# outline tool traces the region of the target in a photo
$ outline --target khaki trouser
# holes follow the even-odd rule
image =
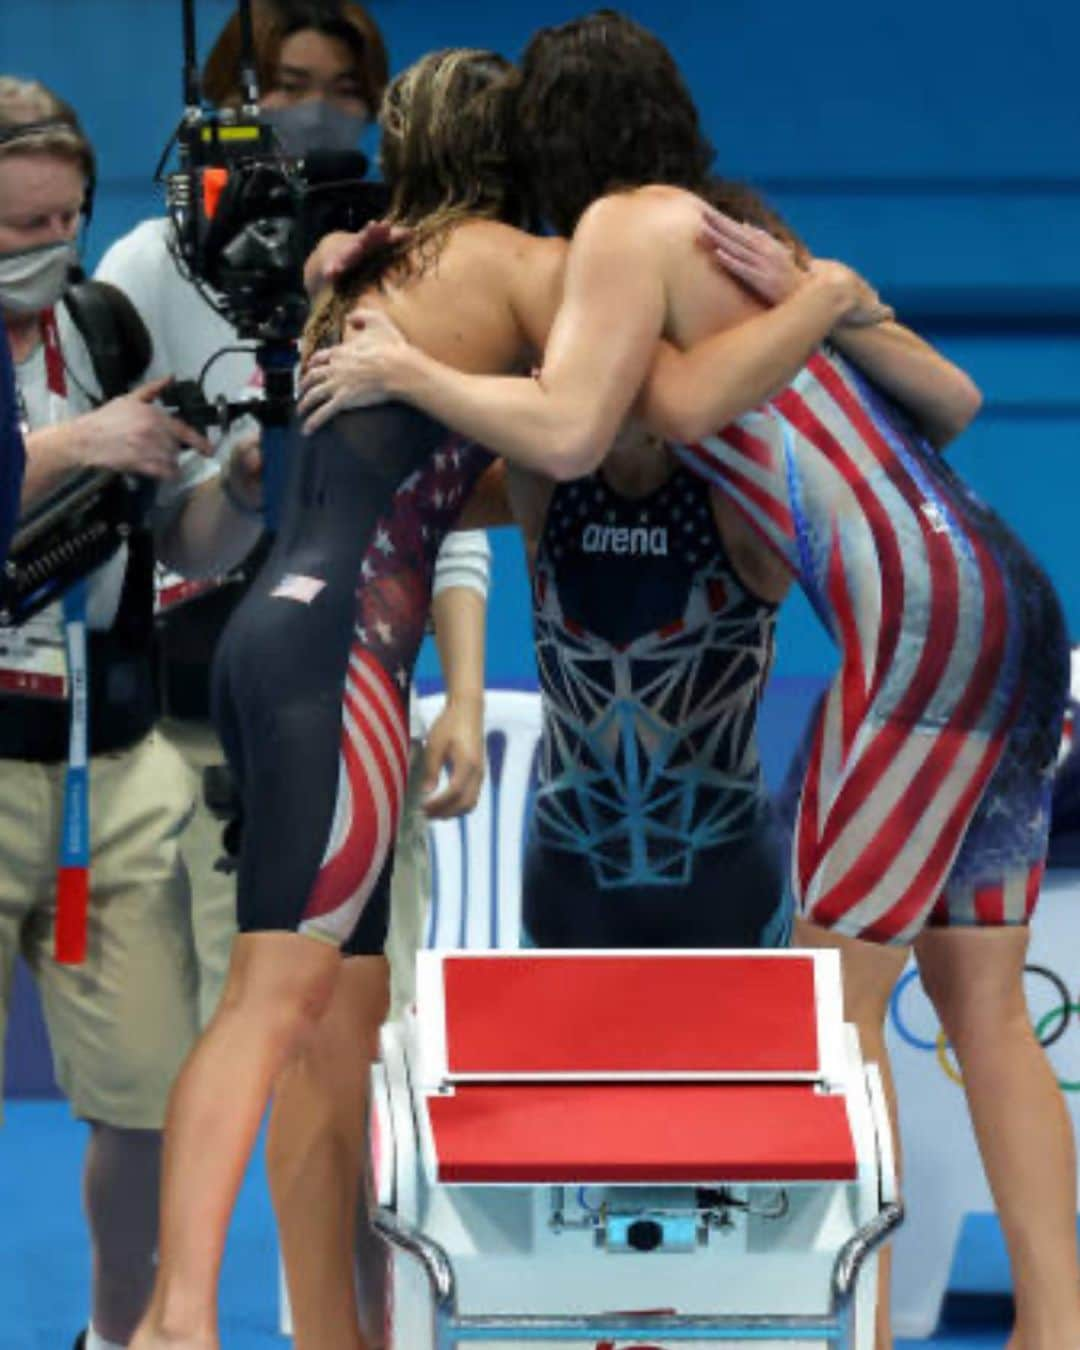
[[[92,758],[90,773],[91,883],[87,961],[74,967],[54,961],[55,879],[63,805],[64,765],[0,760],[0,1016],[5,1022],[16,955],[22,953],[39,986],[58,1079],[77,1116],[123,1128],[160,1129],[171,1084],[196,1035],[196,969],[188,881],[179,852],[179,838],[193,811],[195,784],[179,754],[156,732],[130,749]]]

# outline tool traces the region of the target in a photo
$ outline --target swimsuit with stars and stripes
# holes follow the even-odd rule
[[[908,425],[898,410],[842,359],[827,349],[815,354],[793,383],[758,410],[701,443],[681,447],[681,458],[726,492],[791,568],[841,652],[841,664],[814,727],[792,849],[792,883],[801,909],[810,921],[840,934],[881,942],[910,942],[926,924],[1006,925],[1026,922],[1035,905],[1046,852],[1050,797],[1068,679],[1068,649],[1060,606],[1046,575],[1006,526]]]
[[[538,791],[527,844],[523,899],[525,931],[535,945],[617,947],[753,947],[786,942],[790,919],[778,848],[756,745],[757,712],[773,649],[775,607],[747,592],[724,551],[706,483],[679,467],[665,483],[645,497],[628,498],[614,491],[601,473],[554,488],[537,554],[533,583],[533,612],[543,709]]]
[[[225,630],[214,663],[214,714],[240,795],[243,823],[237,902],[240,931],[297,931],[334,943],[350,954],[378,954],[383,948],[388,918],[390,864],[404,790],[408,752],[408,699],[413,666],[427,625],[436,553],[476,480],[492,460],[487,451],[453,440],[445,427],[400,403],[344,413],[296,448],[281,528],[266,563]]]

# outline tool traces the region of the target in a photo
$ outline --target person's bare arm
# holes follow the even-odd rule
[[[976,416],[982,405],[982,395],[977,385],[966,373],[911,330],[893,320],[870,326],[838,325],[831,334],[831,342],[880,388],[907,411],[933,446],[941,449],[958,436]]]
[[[818,262],[782,303],[698,342],[683,353],[667,341],[659,345],[637,412],[657,434],[677,441],[694,441],[712,433],[768,399],[789,383],[853,302],[852,273],[840,263]]]
[[[483,728],[486,607],[486,593],[471,585],[448,585],[435,594],[432,605],[436,641],[446,689],[446,703],[426,737],[423,790],[425,794],[424,811],[431,818],[451,818],[474,808],[483,782],[485,759]],[[438,788],[439,774],[444,768],[449,776],[443,788]],[[483,556],[486,568],[489,556],[486,547]]]
[[[213,449],[202,435],[154,403],[170,380],[166,377],[147,384],[126,395],[109,400],[96,409],[57,424],[33,430],[26,437],[27,460],[22,491],[22,505],[25,509],[75,471],[87,469],[114,470],[170,482],[178,476],[178,458],[185,445],[209,457]]]
[[[631,200],[618,196],[593,205],[581,222],[569,254],[563,300],[547,344],[543,366],[536,378],[466,374],[444,365],[409,344],[380,311],[360,311],[355,321],[366,330],[341,348],[314,354],[304,379],[301,412],[310,413],[319,406],[318,392],[324,368],[351,370],[350,405],[392,397],[413,403],[467,437],[502,453],[515,462],[557,478],[573,478],[589,471],[600,461],[637,392],[665,322],[665,288],[656,268],[654,240],[633,213]]]
[[[834,345],[910,414],[931,442],[940,448],[966,428],[981,407],[981,393],[969,376],[916,334],[896,322],[891,309],[879,302],[854,319],[837,325],[829,336]],[[735,221],[709,208],[704,214],[700,241],[721,268],[749,286],[769,304],[779,303],[801,284],[805,273],[788,247],[762,229]]]
[[[265,524],[260,512],[261,494],[261,458],[256,439],[237,443],[228,463],[221,472],[196,486],[157,534],[157,555],[167,566],[185,576],[214,576],[224,574],[245,560],[261,536]]]
[[[361,310],[353,320],[366,330],[344,346],[314,354],[304,379],[301,409],[311,430],[342,408],[394,397],[413,403],[459,432],[504,454],[511,462],[559,480],[582,476],[597,467],[635,400],[667,321],[667,294],[658,258],[664,256],[672,216],[665,208],[633,196],[615,196],[594,204],[584,216],[570,248],[562,301],[546,346],[544,364],[535,379],[469,375],[443,365],[409,344],[382,312]],[[826,264],[785,304],[753,321],[757,325],[750,342],[727,338],[731,372],[721,383],[729,401],[725,421],[751,408],[786,379],[833,324],[857,302],[857,278],[840,264]]]

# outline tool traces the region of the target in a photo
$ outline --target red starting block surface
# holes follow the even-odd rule
[[[450,1077],[521,1078],[535,1077],[594,1078],[615,1075],[641,1077],[747,1076],[813,1077],[821,1071],[813,958],[808,955],[642,955],[609,955],[446,957],[443,963],[447,1066]]]
[[[448,1096],[427,1099],[440,1182],[452,1184],[561,1183],[662,1183],[848,1181],[856,1179],[855,1150],[843,1098],[823,1095],[807,1084],[657,1083],[555,1084],[464,1084]]]

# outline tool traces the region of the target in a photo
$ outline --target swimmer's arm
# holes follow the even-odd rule
[[[831,334],[831,342],[881,389],[905,409],[935,448],[943,448],[966,428],[978,413],[982,403],[981,391],[969,376],[911,330],[895,322],[890,321],[865,327],[854,327],[841,324]]]
[[[678,441],[695,441],[711,434],[771,397],[792,380],[818,345],[849,310],[858,303],[860,280],[842,264],[818,262],[798,289],[774,307],[700,341],[683,353],[667,342],[660,344],[637,411],[657,434]]]
[[[469,375],[444,365],[403,341],[380,350],[372,388],[414,404],[473,440],[492,448],[521,466],[563,481],[584,475],[598,466],[632,403],[648,369],[666,318],[666,292],[656,264],[656,242],[649,224],[626,198],[608,198],[594,204],[585,214],[570,247],[562,301],[546,347],[543,366],[536,378]]]
[[[863,281],[865,303],[857,324],[852,316],[830,334],[835,346],[908,411],[933,443],[940,447],[964,429],[978,411],[982,396],[967,375],[906,328],[892,321],[892,312],[882,305],[876,291]],[[770,305],[784,301],[803,281],[807,264],[768,232],[710,209],[703,214],[703,229],[698,241],[711,255],[723,274],[738,278]]]
[[[450,584],[436,591],[432,603],[435,636],[446,689],[446,704],[427,734],[423,785],[425,813],[432,818],[447,818],[465,813],[475,806],[483,782],[485,758],[483,728],[487,571],[485,567],[484,585]],[[450,776],[445,786],[436,792],[439,776],[444,767]],[[490,557],[484,540],[483,547],[485,561]]]

